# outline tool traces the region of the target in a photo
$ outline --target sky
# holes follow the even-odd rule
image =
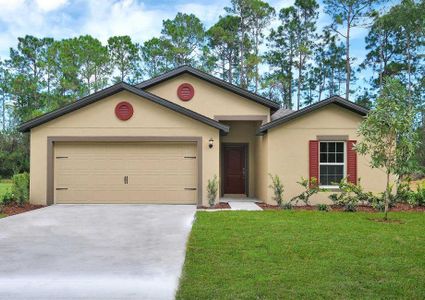
[[[56,39],[68,38],[86,34],[92,35],[105,43],[108,37],[116,35],[129,35],[135,41],[140,43],[160,34],[162,26],[162,20],[173,18],[177,12],[193,13],[203,22],[206,28],[214,24],[220,16],[225,14],[224,7],[231,5],[229,0],[96,0],[0,0],[0,59],[8,58],[10,47],[17,47],[17,38],[28,34],[40,37],[52,37]],[[352,47],[351,51],[355,66],[362,62],[365,56],[364,39],[367,33],[367,29],[361,28],[354,28],[352,34]],[[271,0],[267,2],[278,11],[282,8],[292,5],[294,0]],[[332,20],[324,13],[322,4],[320,0],[320,11],[318,23],[319,28],[329,24]],[[359,75],[359,82],[363,81],[368,74],[364,72]]]

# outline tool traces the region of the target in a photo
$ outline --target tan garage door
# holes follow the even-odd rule
[[[176,143],[172,142],[154,143],[147,142],[107,143],[55,143],[54,152],[54,179],[55,203],[153,203],[176,204],[195,204],[197,197],[197,168],[196,143]]]

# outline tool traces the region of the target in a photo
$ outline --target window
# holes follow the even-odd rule
[[[345,177],[345,142],[330,142],[320,142],[319,182],[319,185],[323,187],[333,187],[337,186],[340,181]]]

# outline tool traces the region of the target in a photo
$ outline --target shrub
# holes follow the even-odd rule
[[[329,212],[331,210],[330,206],[329,206],[325,204],[318,204],[317,207],[318,210],[321,211]]]
[[[207,184],[208,198],[210,207],[213,207],[215,204],[216,199],[217,195],[218,187],[218,182],[217,177],[218,176],[214,175],[213,179],[209,179]]]
[[[416,191],[411,191],[410,197],[408,199],[408,203],[412,206],[425,206],[425,182],[420,185],[417,185],[417,187]]]
[[[17,174],[12,177],[12,192],[14,200],[20,205],[22,205],[28,201],[29,197],[29,175],[26,171],[25,173]]]
[[[345,211],[353,212],[357,210],[357,205],[358,207],[359,202],[365,203],[366,202],[370,203],[377,202],[378,199],[370,192],[364,192],[364,191],[360,183],[360,178],[357,185],[350,182],[349,183],[345,177],[339,182],[338,186],[340,190],[340,194],[336,193],[330,195],[329,198],[333,201],[335,205],[343,207]]]
[[[417,205],[421,206],[425,206],[425,182],[421,183],[423,184],[417,186],[417,188],[415,196]]]
[[[269,187],[272,189],[274,194],[273,199],[277,203],[280,208],[281,206],[282,208],[284,187],[279,176],[278,175],[274,175],[270,174],[269,175],[272,181],[272,183]]]
[[[283,209],[286,210],[292,210],[293,206],[290,202],[286,202],[288,203],[284,203],[282,206]]]
[[[7,191],[7,192],[3,194],[0,198],[0,204],[7,205],[9,205],[15,202],[14,196],[12,192],[11,191]]]
[[[300,181],[296,182],[303,187],[304,191],[300,194],[294,197],[290,200],[290,203],[295,202],[296,205],[300,201],[304,202],[305,205],[310,205],[310,197],[317,193],[321,191],[325,191],[324,189],[320,189],[317,183],[317,179],[313,177],[309,183],[309,180],[302,177]]]

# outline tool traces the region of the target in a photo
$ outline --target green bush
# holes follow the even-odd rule
[[[286,210],[292,210],[293,206],[290,202],[286,202],[288,203],[284,203],[282,206],[283,209]]]
[[[269,175],[272,181],[272,183],[269,187],[272,189],[274,194],[273,199],[277,203],[280,208],[281,206],[282,208],[284,187],[279,176],[278,175],[274,175],[270,174]]]
[[[422,185],[418,185],[416,191],[411,191],[410,198],[409,196],[408,203],[412,206],[425,206],[425,183],[420,184]]]
[[[11,191],[8,191],[1,195],[0,200],[0,204],[7,205],[9,205],[15,202],[14,195]]]
[[[318,204],[317,207],[318,210],[321,211],[329,212],[331,210],[330,206],[329,206],[325,204]]]
[[[213,179],[209,179],[208,182],[207,188],[208,194],[208,198],[210,207],[213,207],[215,204],[216,199],[217,195],[218,187],[218,180],[216,175],[214,175]]]
[[[376,197],[370,192],[365,192],[362,187],[360,183],[360,178],[357,185],[352,183],[348,182],[346,178],[343,178],[338,185],[341,192],[332,194],[328,197],[334,202],[335,205],[343,207],[344,211],[353,212],[357,210],[358,205],[360,202],[365,203],[373,203],[378,201],[377,197]]]
[[[20,205],[22,205],[28,201],[29,197],[29,175],[26,171],[25,173],[17,174],[12,177],[12,192],[14,200]]]
[[[326,191],[323,189],[319,188],[319,186],[315,177],[311,178],[311,183],[309,180],[302,177],[300,181],[296,182],[303,187],[304,191],[290,200],[290,204],[291,203],[295,202],[296,205],[300,201],[301,201],[306,205],[310,205],[310,197],[317,193],[321,191]]]

